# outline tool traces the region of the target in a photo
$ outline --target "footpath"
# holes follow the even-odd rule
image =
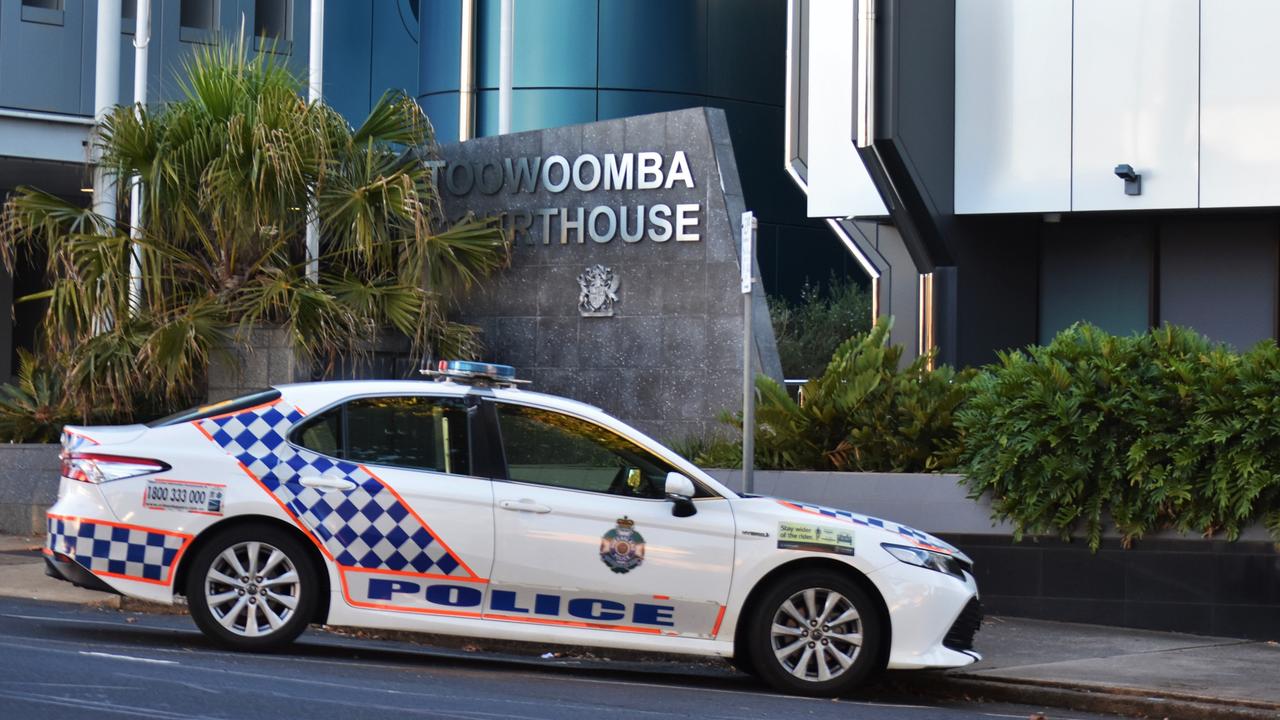
[[[976,638],[976,649],[985,656],[982,662],[962,669],[938,672],[889,673],[883,683],[896,690],[926,696],[1010,702],[1045,708],[1057,708],[1170,720],[1280,720],[1280,641],[1263,642],[1003,617],[988,618]],[[174,612],[174,608],[126,600],[110,594],[84,590],[45,576],[40,538],[0,536],[0,596],[101,606],[141,612]],[[387,633],[388,639],[415,640],[411,634]],[[665,662],[688,662],[678,657],[650,656]],[[512,649],[500,643],[479,648],[507,651]],[[379,633],[360,632],[375,638]]]

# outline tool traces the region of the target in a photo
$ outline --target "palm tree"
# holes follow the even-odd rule
[[[120,105],[99,126],[95,141],[103,164],[117,179],[138,176],[143,184],[141,253],[143,291],[131,306],[129,274],[130,229],[40,190],[23,187],[8,200],[0,228],[0,255],[11,272],[19,254],[43,251],[52,288],[31,298],[50,302],[43,324],[43,359],[63,368],[67,387],[84,395],[81,411],[106,402],[127,418],[139,397],[177,399],[191,396],[203,377],[211,352],[245,340],[248,328],[265,323],[286,329],[298,354],[319,364],[362,349],[378,333],[390,327],[411,338],[413,351],[468,356],[476,351],[476,329],[446,320],[447,299],[506,262],[506,238],[494,222],[469,219],[446,228],[431,175],[420,159],[434,146],[430,125],[415,101],[399,91],[386,94],[354,130],[334,109],[302,100],[303,84],[267,52],[251,55],[242,42],[198,51],[184,68],[183,97],[153,110]],[[322,230],[318,281],[308,280],[305,263],[305,226],[313,211]]]

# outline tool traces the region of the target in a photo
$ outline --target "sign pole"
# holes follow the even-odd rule
[[[755,419],[753,314],[752,292],[754,283],[753,270],[755,251],[756,220],[752,211],[747,211],[741,215],[741,291],[743,295],[743,318],[744,322],[743,343],[743,488],[745,493],[754,493],[754,441]]]

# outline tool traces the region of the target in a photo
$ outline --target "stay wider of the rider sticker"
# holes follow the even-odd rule
[[[151,509],[160,510],[174,510],[221,516],[223,512],[223,498],[225,485],[187,481],[160,479],[148,480],[144,493],[143,505]]]
[[[787,549],[838,554],[851,556],[855,554],[854,535],[850,529],[827,527],[803,523],[785,522],[778,523],[777,545],[778,549]]]

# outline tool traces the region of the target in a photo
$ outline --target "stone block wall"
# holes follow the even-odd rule
[[[724,431],[715,418],[721,411],[741,409],[743,300],[739,284],[740,217],[745,208],[725,117],[719,109],[693,109],[474,140],[441,148],[440,186],[446,213],[454,220],[469,211],[481,216],[501,216],[514,235],[511,267],[459,302],[462,318],[483,328],[488,360],[514,365],[533,390],[571,397],[597,406],[659,438],[669,440]],[[668,177],[663,186],[651,189],[595,187],[585,191],[572,182],[560,191],[550,191],[539,181],[530,193],[503,176],[506,163],[542,163],[558,155],[571,164],[588,155],[605,167],[608,159],[657,152],[669,169],[679,151],[688,159],[690,184]],[[537,213],[563,209],[571,221],[581,209],[588,223],[593,209],[606,207],[615,215],[628,213],[628,231],[634,233],[637,208],[653,208],[697,205],[696,223],[685,229],[699,240],[607,239],[608,218],[600,216],[594,230],[563,229],[560,215],[551,218]],[[579,310],[579,275],[597,263],[611,269],[619,282],[611,317],[584,316]],[[781,371],[763,290],[754,293],[756,369],[781,380]],[[561,177],[557,171],[549,177],[554,186]],[[588,169],[578,179],[592,179]]]
[[[56,501],[59,482],[61,445],[57,444],[0,444],[0,534],[23,535],[43,534],[46,530],[44,512]]]

